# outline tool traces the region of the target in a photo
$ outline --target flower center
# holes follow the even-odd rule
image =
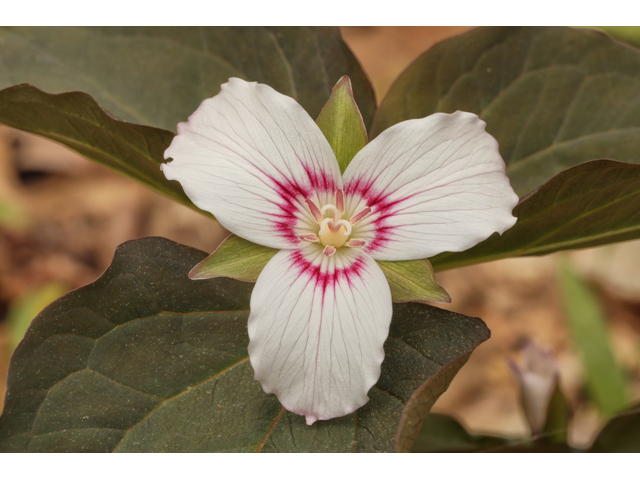
[[[336,221],[330,218],[325,218],[321,224],[318,236],[320,243],[325,246],[329,245],[338,248],[344,246],[347,242],[352,232],[351,224],[346,220],[340,220]]]
[[[311,200],[307,198],[306,202],[312,215],[319,226],[317,234],[312,232],[299,235],[302,240],[319,243],[324,246],[323,253],[328,256],[333,255],[340,248],[344,246],[351,247],[362,247],[367,243],[363,240],[349,237],[353,234],[353,226],[358,222],[371,213],[372,209],[366,206],[354,215],[348,220],[341,218],[345,212],[344,205],[344,194],[342,190],[338,190],[335,195],[336,200],[335,204],[327,204],[320,208]]]

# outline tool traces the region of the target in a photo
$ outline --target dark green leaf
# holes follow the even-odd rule
[[[203,100],[217,94],[231,76],[266,83],[283,94],[293,97],[316,119],[329,96],[333,85],[344,75],[350,76],[366,124],[370,125],[375,108],[375,100],[372,88],[356,59],[342,40],[337,27],[47,27],[24,27],[0,29],[0,89],[22,83],[30,83],[50,93],[81,91],[92,95],[104,109],[123,120],[175,131],[178,122],[184,122]]]
[[[640,237],[640,165],[604,160],[598,160],[585,163],[569,169],[556,176],[538,190],[522,200],[514,210],[514,215],[518,217],[517,224],[501,236],[495,234],[488,239],[467,251],[458,253],[444,253],[430,259],[436,271],[514,256],[547,254],[559,250],[590,247],[613,242],[628,240]]]
[[[527,194],[565,169],[585,161],[604,158],[635,163],[640,161],[640,52],[612,40],[604,34],[590,30],[552,27],[536,28],[482,27],[444,41],[423,54],[398,78],[379,108],[372,132],[374,136],[390,126],[404,120],[424,117],[436,112],[468,111],[478,114],[487,124],[487,131],[498,140],[512,186],[520,196]]]
[[[594,452],[621,453],[640,453],[640,405],[636,405],[634,408],[630,409],[625,413],[610,420],[600,432],[596,438],[589,451]]]
[[[315,119],[329,97],[334,83],[345,74],[350,76],[366,123],[370,124],[375,107],[373,90],[360,66],[342,40],[338,28],[292,27],[141,28],[129,27],[116,28],[38,27],[0,28],[0,89],[22,83],[31,83],[51,93],[80,90],[94,97],[77,93],[49,95],[26,84],[0,91],[0,123],[51,138],[86,156],[133,178],[173,199],[196,209],[184,193],[178,182],[169,182],[159,170],[164,151],[170,143],[178,123],[186,120],[202,101],[218,93],[221,85],[233,76],[262,82],[296,99]],[[121,119],[158,128],[143,127],[113,120],[102,108]]]
[[[0,123],[44,136],[57,141],[91,159],[103,164],[135,179],[172,199],[197,209],[185,195],[179,183],[168,181],[160,170],[160,164],[164,163],[163,153],[170,144],[174,134],[165,130],[123,122],[114,119],[104,112],[91,96],[78,92],[50,95],[28,85],[20,85],[0,91]]]
[[[401,416],[405,407],[414,418],[412,393],[437,373],[446,371],[446,376],[420,389],[420,402],[428,404],[426,389],[433,398],[441,394],[465,357],[490,334],[484,324],[479,320],[419,304],[394,305],[394,318],[385,348],[386,356],[378,384],[369,392],[370,402],[352,415],[306,426],[303,417],[283,411],[275,396],[265,394],[256,380],[246,354],[247,336],[246,330],[251,284],[223,278],[195,282],[188,279],[187,272],[207,255],[164,239],[152,238],[125,243],[118,249],[112,265],[98,281],[68,294],[44,310],[35,320],[11,361],[5,410],[0,420],[0,451],[394,451]]]
[[[419,453],[444,452],[476,452],[502,448],[509,443],[510,440],[496,437],[473,435],[469,434],[463,426],[452,418],[445,415],[430,413],[427,417],[414,445],[413,451]]]
[[[330,99],[323,108],[316,122],[330,144],[337,159],[340,169],[343,174],[352,159],[367,143],[367,132],[361,115],[354,98],[350,79],[346,76],[341,78],[332,91]]]
[[[471,353],[471,352],[444,366],[437,374],[433,376],[416,390],[407,403],[401,418],[397,439],[397,448],[399,452],[407,453],[411,452],[417,437],[434,403],[444,391],[446,391],[453,378],[458,371],[467,361]]]

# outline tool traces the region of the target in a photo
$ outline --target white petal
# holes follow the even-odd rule
[[[211,213],[230,231],[250,241],[274,248],[288,248],[299,243],[294,230],[302,224],[315,224],[304,199],[310,198],[319,203],[327,200],[317,196],[332,195],[342,184],[339,168],[331,147],[318,127],[301,106],[291,98],[280,94],[268,86],[232,78],[215,97],[205,100],[186,122],[178,125],[178,133],[165,153],[165,158],[173,158],[172,162],[163,165],[162,169],[168,179],[179,181],[188,196],[198,207]]]
[[[438,113],[422,119],[401,122],[385,131],[359,152],[351,162],[344,174],[345,194],[351,198],[350,206],[363,201],[375,211],[359,224],[359,230],[373,232],[374,240],[368,244],[367,251],[377,260],[405,260],[429,257],[445,251],[464,251],[496,232],[502,233],[513,225],[517,219],[510,214],[518,200],[505,174],[505,165],[500,155],[496,140],[484,130],[485,123],[473,114],[462,112],[451,114]]]
[[[248,324],[250,360],[255,372],[255,377],[267,393],[275,393],[284,407],[288,410],[306,416],[307,424],[352,413],[368,401],[367,392],[379,378],[381,364],[384,358],[383,344],[388,334],[392,311],[391,293],[384,275],[374,260],[370,256],[349,248],[341,248],[331,257],[322,254],[322,246],[309,244],[302,250],[281,251],[272,258],[259,276],[251,298],[251,311]]]

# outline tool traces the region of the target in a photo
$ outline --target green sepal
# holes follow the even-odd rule
[[[233,234],[225,239],[214,252],[192,269],[189,274],[189,279],[200,280],[218,277],[227,277],[248,282],[256,282],[259,275],[270,259],[276,254],[279,250],[252,243]],[[390,286],[393,302],[399,303],[408,302],[424,302],[451,303],[451,298],[444,288],[440,286],[434,276],[434,271],[427,259],[395,262],[385,261],[377,262],[385,275]]]
[[[259,275],[270,259],[276,254],[278,250],[253,243],[231,234],[219,245],[217,249],[190,271],[189,278],[196,280],[200,280],[218,277],[227,277],[248,282],[256,282]]]
[[[331,146],[336,157],[341,171],[343,174],[353,157],[367,144],[367,134],[364,122],[354,98],[351,82],[348,76],[343,76],[333,88],[330,98],[323,108],[316,122]]]
[[[376,261],[387,278],[391,291],[393,302],[399,303],[406,302],[425,302],[450,303],[451,299],[447,291],[439,284],[435,278],[433,269],[430,263],[427,259],[419,259],[421,260],[398,261]]]

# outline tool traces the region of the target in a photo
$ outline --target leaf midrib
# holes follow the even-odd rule
[[[133,425],[127,429],[121,440],[115,446],[112,451],[115,452],[131,432],[144,421],[146,420],[161,407],[167,403],[173,400],[205,383],[215,379],[224,374],[230,371],[236,367],[245,363],[249,360],[248,355],[238,361],[223,369],[211,376],[195,384],[191,385],[186,389],[171,397],[165,399],[150,411],[141,419]]]

